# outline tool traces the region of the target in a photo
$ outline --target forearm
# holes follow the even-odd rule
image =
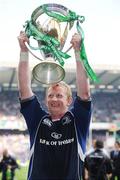
[[[77,52],[75,49],[76,68],[76,78],[77,90],[77,94],[81,99],[85,100],[89,99],[90,95],[90,85],[89,80],[86,73],[82,60],[80,58],[80,53],[77,49]]]
[[[28,51],[20,51],[20,58],[18,68],[18,85],[21,99],[25,99],[31,97],[33,94],[31,88],[31,80],[29,64],[29,56]]]

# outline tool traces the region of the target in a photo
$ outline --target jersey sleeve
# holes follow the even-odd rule
[[[29,133],[31,134],[35,133],[36,130],[40,121],[44,115],[45,116],[47,114],[42,108],[36,96],[35,95],[31,97],[31,98],[23,100],[21,101],[20,99],[21,108],[20,111],[25,119],[28,129]]]
[[[77,131],[78,141],[81,146],[84,153],[85,153],[86,144],[86,140],[88,135],[90,122],[91,118],[91,100],[85,101],[82,100],[77,96],[75,99],[73,106],[71,110],[74,115],[75,119],[76,131]]]

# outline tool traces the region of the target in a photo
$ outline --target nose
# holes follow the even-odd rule
[[[57,96],[55,94],[52,99],[52,100],[56,101],[57,100]]]

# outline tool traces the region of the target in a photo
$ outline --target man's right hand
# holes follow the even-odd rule
[[[28,52],[28,50],[25,44],[26,41],[29,45],[29,40],[27,36],[24,31],[21,31],[19,36],[18,37],[19,45],[22,53],[23,52]]]

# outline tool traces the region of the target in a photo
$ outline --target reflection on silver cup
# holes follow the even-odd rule
[[[48,57],[44,60],[46,61],[43,61],[35,66],[33,69],[33,77],[38,81],[41,83],[49,85],[49,84],[53,84],[59,82],[64,79],[65,75],[65,71],[64,68],[55,62],[53,57]]]
[[[38,56],[35,55],[31,50],[31,46],[27,44],[27,46],[29,50],[35,58],[36,58],[42,61],[34,67],[32,73],[33,71],[33,77],[38,81],[41,83],[46,84],[51,84],[59,82],[63,80],[65,76],[65,71],[63,67],[64,63],[64,59],[66,59],[70,57],[67,53],[71,48],[71,47],[65,52],[62,51],[65,44],[66,43],[69,30],[73,27],[75,19],[78,22],[82,23],[84,20],[83,16],[80,16],[63,6],[58,4],[51,3],[47,4],[44,4],[34,10],[31,16],[31,20],[26,22],[25,29],[26,34],[30,37],[37,41],[38,48],[33,48],[33,50],[38,50],[43,57],[43,59]],[[62,23],[62,26],[64,21],[65,22],[65,26],[60,27]],[[49,20],[46,20],[44,17],[45,14]],[[42,16],[43,18],[41,18],[41,14]],[[40,23],[43,22],[43,24]]]

